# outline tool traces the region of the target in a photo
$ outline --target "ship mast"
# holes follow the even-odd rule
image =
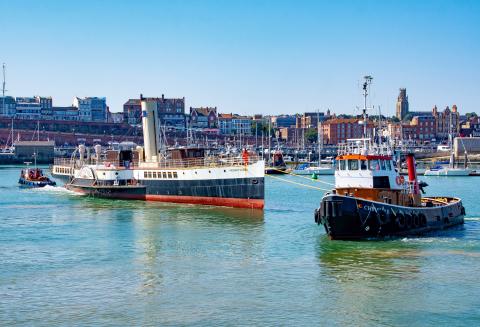
[[[364,129],[363,133],[363,137],[366,138],[367,138],[367,104],[368,88],[372,81],[373,77],[369,75],[365,76],[364,77],[365,81],[363,85],[363,87],[364,95],[363,93],[364,99],[363,118]]]
[[[6,115],[5,102],[5,94],[6,88],[5,90],[6,85],[5,74],[5,64],[4,62],[2,66],[3,70],[3,76],[2,93],[2,102],[3,100],[2,107],[2,115]]]

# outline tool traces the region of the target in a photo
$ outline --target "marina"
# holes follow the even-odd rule
[[[0,1],[2,40],[0,63],[0,326],[189,326],[330,326],[429,327],[480,326],[480,203],[476,194],[480,177],[480,112],[478,105],[480,59],[480,2],[447,0],[399,1],[214,1],[91,1]]]

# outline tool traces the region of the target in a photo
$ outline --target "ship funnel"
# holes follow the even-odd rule
[[[94,147],[95,153],[95,157],[97,164],[98,165],[101,153],[101,146],[100,144],[96,144]]]
[[[413,187],[413,194],[419,194],[419,188],[417,178],[416,169],[416,165],[414,156],[412,153],[408,153],[406,157],[408,172],[409,183],[414,186]]]
[[[145,162],[158,162],[158,145],[159,141],[158,126],[157,105],[155,101],[151,99],[141,98],[142,117],[143,133],[144,140]]]

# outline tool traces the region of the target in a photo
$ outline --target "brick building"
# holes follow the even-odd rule
[[[344,142],[348,139],[355,138],[359,138],[363,137],[364,124],[359,123],[363,120],[356,118],[336,118],[325,121],[321,124],[323,136],[323,140],[324,144],[328,144],[335,145]],[[370,120],[367,124],[367,135],[372,135],[374,125]]]
[[[190,107],[190,120],[192,128],[202,128],[200,129],[210,128],[208,129],[218,128],[218,120],[217,107],[202,107],[196,108]]]

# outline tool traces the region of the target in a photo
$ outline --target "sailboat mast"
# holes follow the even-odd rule
[[[3,76],[2,93],[2,102],[3,100],[2,107],[2,114],[5,115],[6,115],[5,100],[5,94],[6,88],[5,90],[6,85],[5,74],[5,64],[4,62],[2,66],[3,68]]]
[[[323,139],[321,135],[322,134],[324,134],[321,131],[321,125],[319,112],[317,109],[317,134],[318,152],[318,166],[320,166],[321,162],[321,152],[323,144]]]

